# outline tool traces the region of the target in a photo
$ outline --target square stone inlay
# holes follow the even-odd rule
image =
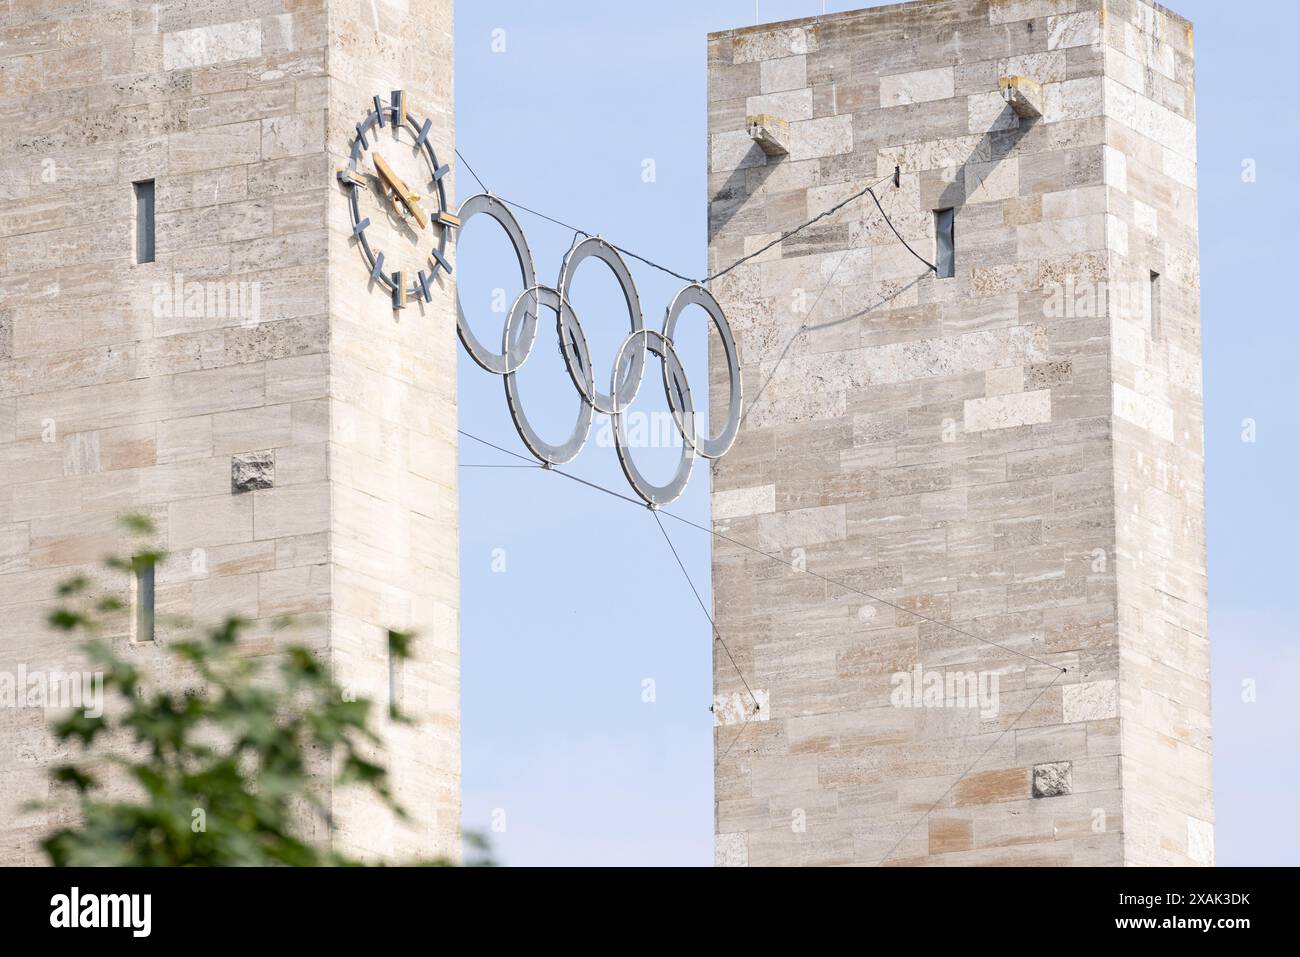
[[[268,489],[274,486],[275,457],[273,450],[244,453],[233,456],[231,462],[231,471],[232,493],[236,494],[261,489]]]

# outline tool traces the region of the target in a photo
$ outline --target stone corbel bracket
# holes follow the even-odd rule
[[[1034,119],[1042,116],[1044,107],[1043,91],[1041,85],[1028,77],[1020,76],[1007,76],[999,79],[999,88],[1005,101],[1021,119]]]
[[[750,115],[745,121],[750,135],[768,157],[789,155],[789,123],[782,118],[768,114]]]

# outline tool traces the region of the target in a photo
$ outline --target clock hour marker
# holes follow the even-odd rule
[[[418,281],[424,295],[426,302],[432,303],[431,291],[428,280],[425,272],[422,270],[418,272]]]
[[[340,182],[366,188],[367,186],[365,178],[359,174],[347,168],[339,168],[337,171],[337,177]]]
[[[371,280],[379,280],[383,273],[384,255],[382,251],[376,254],[374,265],[371,272]]]
[[[354,226],[353,233],[356,236],[360,236],[370,224],[370,219],[366,218]]]
[[[407,291],[404,279],[404,274],[400,271],[392,273],[392,281],[394,286],[393,301],[395,309],[405,309],[407,302]]]
[[[457,227],[461,227],[461,220],[456,215],[444,210],[438,213],[437,221],[445,226]]]
[[[385,126],[384,115],[385,110],[382,108],[381,99],[376,93],[373,98],[374,107],[378,122],[379,127],[382,128]]]
[[[357,124],[356,131],[358,140],[364,149],[369,149],[369,143],[361,124]]]
[[[406,126],[407,112],[407,100],[405,90],[397,90],[392,92],[391,99],[394,117],[394,126],[399,128]]]
[[[449,274],[452,272],[452,268],[450,264],[443,256],[437,247],[434,247],[431,251],[431,258],[436,261],[437,266],[440,266],[446,270]]]
[[[435,181],[439,181],[446,176],[450,169],[448,165],[444,164],[435,169],[433,176]]]
[[[426,119],[423,124],[415,141],[415,147],[421,147],[426,142],[432,125],[431,119]]]

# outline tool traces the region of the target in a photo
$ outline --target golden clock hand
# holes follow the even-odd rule
[[[372,152],[371,157],[381,181],[392,191],[401,194],[401,185],[400,181],[386,162],[381,155],[376,152]]]
[[[398,197],[403,204],[414,217],[422,229],[428,227],[428,217],[417,201],[418,197],[401,181],[388,165],[381,155],[372,151],[370,156],[381,179]]]

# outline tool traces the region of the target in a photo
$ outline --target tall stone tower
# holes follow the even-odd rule
[[[384,704],[395,697],[418,724],[386,729],[395,794],[417,823],[401,825],[374,803],[324,785],[339,826],[339,849],[373,857],[459,852],[458,566],[454,291],[445,268],[400,311],[360,252],[338,167],[347,167],[358,122],[399,90],[444,164],[453,153],[451,0],[370,3],[353,0],[163,0],[17,0],[0,8],[0,200],[0,673],[69,671],[81,662],[78,646],[44,627],[56,583],[84,571],[105,591],[129,587],[98,567],[103,555],[125,548],[116,520],[124,511],[148,513],[171,557],[110,630],[110,637],[146,665],[163,663],[173,615],[205,623],[233,611],[255,622],[245,653],[272,657],[289,641],[306,642],[328,659],[343,684]],[[53,816],[21,812],[25,802],[49,798],[47,767],[65,757],[45,732],[50,714],[21,700],[0,710],[0,863],[39,862],[35,845]],[[371,242],[394,253],[413,226],[392,214],[373,184],[363,195]],[[415,659],[399,667],[388,658],[387,628],[416,631]],[[392,138],[391,122],[373,138],[391,158],[412,151]]]
[[[714,579],[718,647],[716,817],[718,861],[729,864],[1212,864],[1213,854],[1192,25],[1146,0],[928,0],[716,34],[709,38],[710,261],[716,271],[872,183],[895,226],[935,273],[904,248],[867,195],[717,279],[713,287],[737,330],[750,410],[735,449],[713,471]],[[725,404],[725,374],[715,362],[714,405]]]

